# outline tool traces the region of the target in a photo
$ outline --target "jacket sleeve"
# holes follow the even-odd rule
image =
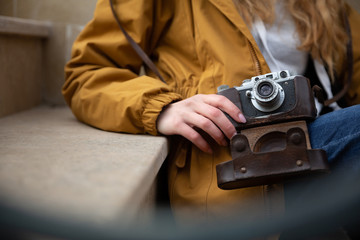
[[[180,100],[181,96],[173,91],[168,85],[155,78],[138,75],[142,61],[129,44],[117,25],[110,8],[109,0],[99,0],[96,7],[94,17],[79,35],[73,46],[71,59],[65,67],[66,79],[62,92],[67,103],[71,108],[75,116],[81,121],[98,128],[110,131],[133,133],[144,133],[157,134],[156,125],[157,118],[163,107],[174,101]],[[171,17],[171,9],[158,1],[154,0],[147,0],[125,1],[116,1],[115,8],[122,25],[139,45],[149,54],[154,49],[164,27]],[[156,17],[156,31],[153,21]]]

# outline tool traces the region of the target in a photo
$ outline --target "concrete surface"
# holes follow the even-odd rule
[[[142,135],[132,135],[100,131],[77,121],[67,107],[51,108],[44,105],[36,108],[9,116],[0,119],[0,201],[16,208],[35,211],[39,213],[62,216],[102,224],[117,221],[127,223],[142,217],[146,212],[146,205],[150,206],[154,200],[153,185],[159,169],[168,153],[167,138]]]

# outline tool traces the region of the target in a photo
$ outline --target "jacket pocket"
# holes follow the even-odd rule
[[[170,140],[171,148],[170,159],[174,159],[176,167],[179,168],[184,168],[187,162],[191,160],[192,143],[188,140],[180,136],[173,136]]]

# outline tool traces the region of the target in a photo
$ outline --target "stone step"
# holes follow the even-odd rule
[[[46,39],[51,33],[51,24],[48,22],[21,19],[17,18],[0,16],[0,71],[1,75],[0,80],[0,117],[12,114],[24,110],[29,109],[40,104],[43,100],[44,78],[44,43]]]
[[[78,122],[67,107],[56,107],[41,106],[9,116],[0,118],[0,203],[16,208],[52,216],[58,216],[85,221],[98,224],[107,224],[120,221],[125,224],[129,224],[137,219],[151,216],[155,204],[154,183],[159,170],[168,153],[168,146],[166,138],[143,135],[131,135],[102,131]]]
[[[33,20],[31,19],[24,19],[12,17],[0,16],[0,34],[2,35],[6,35],[4,34],[10,35],[29,36],[37,38],[48,38],[51,32],[51,22]]]

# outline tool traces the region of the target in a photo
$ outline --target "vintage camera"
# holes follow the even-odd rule
[[[294,76],[290,76],[289,71],[281,71],[253,77],[249,80],[244,80],[242,85],[238,87],[235,87],[239,94],[242,104],[242,110],[245,115],[257,118],[266,117],[271,114],[288,111],[294,107],[295,103],[295,96],[293,80],[294,80]]]
[[[225,85],[218,87],[218,94],[226,96],[239,107],[247,120],[247,124],[239,124],[234,121],[227,115],[238,130],[252,127],[280,122],[286,122],[290,120],[297,120],[304,119],[308,120],[316,118],[317,113],[311,87],[308,79],[299,75],[292,76],[286,69],[282,71],[274,72],[254,77],[243,81],[242,85],[231,88]]]
[[[237,134],[230,140],[230,149],[233,160],[221,163],[216,166],[218,186],[223,189],[230,189],[278,183],[302,176],[316,175],[329,172],[329,168],[325,151],[321,149],[311,149],[307,126],[307,121],[313,120],[317,114],[313,95],[309,80],[301,75],[291,76],[288,70],[252,77],[248,80],[244,80],[242,86],[231,88],[222,85],[218,89],[218,93],[230,99],[242,112],[247,120],[245,124],[236,122],[227,115],[236,128]]]

